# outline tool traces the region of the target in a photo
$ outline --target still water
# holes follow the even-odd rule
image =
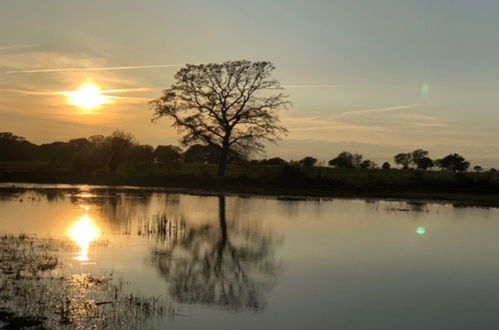
[[[0,189],[0,234],[11,233],[35,234],[39,237],[62,238],[72,241],[77,248],[66,254],[66,268],[69,273],[118,274],[138,294],[162,297],[175,306],[175,313],[155,320],[152,327],[176,329],[499,329],[499,209],[457,208],[450,204],[418,203],[395,201],[332,199],[298,200],[261,197],[216,196],[191,195],[138,189],[82,186],[34,186],[35,190],[18,191],[4,187]]]

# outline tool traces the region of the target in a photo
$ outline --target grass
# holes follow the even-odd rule
[[[42,239],[26,235],[5,235],[0,237],[0,327],[7,329],[17,329],[25,327],[40,329],[66,328],[71,329],[132,329],[147,328],[150,322],[161,316],[174,316],[176,312],[172,306],[158,297],[146,297],[130,293],[125,282],[121,279],[115,279],[113,275],[97,276],[90,274],[68,274],[64,272],[64,264],[60,258],[60,252],[75,248],[68,240]]]

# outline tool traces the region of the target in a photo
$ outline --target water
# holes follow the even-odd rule
[[[328,200],[294,200],[258,197],[216,196],[201,196],[126,188],[115,189],[84,186],[37,186],[38,190],[13,191],[4,187],[0,192],[0,233],[20,233],[35,234],[39,237],[68,239],[75,244],[75,250],[65,252],[65,272],[77,274],[115,274],[128,284],[131,291],[146,296],[159,296],[173,306],[173,312],[153,320],[152,327],[180,329],[498,329],[499,321],[496,306],[499,296],[499,209],[457,208],[449,204],[415,203],[392,201],[332,199]]]

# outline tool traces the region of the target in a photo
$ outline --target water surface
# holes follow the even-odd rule
[[[82,186],[37,186],[37,190],[17,191],[4,187],[0,191],[0,233],[26,233],[44,237],[69,239],[78,247],[67,254],[66,268],[69,273],[117,274],[129,284],[132,291],[145,295],[160,296],[174,305],[177,312],[155,320],[152,327],[178,329],[494,329],[499,328],[499,318],[496,308],[499,297],[499,209],[458,208],[448,204],[416,203],[392,201],[334,199],[312,200],[296,200],[256,197],[218,196],[199,196],[138,189]]]

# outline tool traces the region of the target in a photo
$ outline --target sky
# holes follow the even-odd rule
[[[179,137],[166,119],[152,123],[147,103],[172,84],[175,72],[186,63],[198,64],[240,59],[272,61],[276,67],[274,75],[286,89],[294,106],[280,112],[280,118],[290,133],[281,143],[267,147],[267,155],[295,159],[310,155],[326,161],[345,149],[377,161],[391,160],[394,154],[424,148],[436,159],[454,151],[485,167],[499,166],[499,26],[497,0],[308,0],[255,0],[251,1],[185,0],[1,0],[0,8],[0,131],[10,131],[37,144],[99,134],[108,135],[118,128],[132,132],[140,142],[153,145],[178,143]],[[72,91],[90,80],[113,96],[112,102],[92,111],[85,111],[68,103],[64,92]]]

